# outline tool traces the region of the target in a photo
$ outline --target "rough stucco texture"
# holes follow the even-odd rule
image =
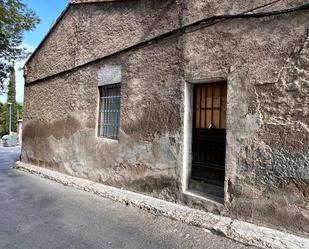
[[[215,15],[233,14],[250,11],[273,2],[278,2],[273,0],[263,0],[253,1],[241,0],[233,1],[227,0],[221,1],[218,5],[216,0],[188,0],[184,1],[168,0],[145,0],[141,1],[110,2],[87,4],[79,4],[71,6],[64,15],[61,21],[55,27],[30,62],[27,68],[28,74],[27,81],[31,81],[43,78],[88,62],[94,59],[103,57],[140,42],[179,27],[201,19]],[[305,1],[286,0],[276,4],[276,9],[298,5]]]
[[[309,237],[309,143],[308,109],[309,103],[309,74],[308,11],[265,18],[225,20],[184,35],[167,38],[147,46],[122,53],[76,70],[29,85],[25,89],[25,109],[22,160],[69,174],[144,193],[170,201],[184,203],[185,199],[181,192],[183,161],[184,91],[185,81],[225,77],[228,81],[228,115],[225,196],[224,208],[216,210],[222,214],[292,232]],[[265,5],[262,9],[279,9],[303,3],[303,1],[233,1],[232,8],[227,8],[229,1],[221,1],[223,5],[210,1],[130,1],[124,5],[120,2],[72,6],[27,66],[27,82],[56,73],[116,51],[129,45],[177,27],[181,23],[187,23],[209,15],[244,12]],[[119,142],[97,137],[98,72],[107,65],[122,65],[121,104],[121,125]]]
[[[308,29],[308,19],[306,15],[293,14],[272,18],[265,18],[258,20],[247,20],[246,25],[242,25],[242,20],[231,21],[215,25],[186,36],[185,64],[186,78],[190,79],[214,77],[219,74],[226,74],[228,78],[228,114],[226,183],[227,189],[225,205],[230,207],[226,214],[253,222],[270,223],[276,227],[282,226],[309,235],[308,215],[309,163],[308,91]],[[225,29],[226,24],[229,28]]]
[[[181,100],[179,72],[179,60],[177,44],[177,40],[172,40],[168,43],[159,44],[154,47],[148,48],[108,61],[104,61],[93,67],[88,67],[69,75],[51,80],[43,84],[34,85],[26,88],[25,117],[23,160],[56,168],[63,172],[121,187],[128,187],[133,190],[140,190],[164,198],[164,195],[174,198],[179,192],[176,171],[180,154],[179,142],[180,138],[181,117],[179,112]],[[96,137],[97,107],[97,72],[105,65],[110,65],[114,63],[122,64],[123,70],[123,75],[121,107],[121,126],[119,142]],[[162,94],[162,88],[170,90]],[[156,78],[160,74],[160,79]]]
[[[147,0],[145,1],[129,1],[125,3],[114,2],[91,4],[81,4],[70,6],[68,10],[63,17],[61,22],[57,24],[53,32],[47,38],[27,68],[28,74],[27,80],[30,81],[54,74],[65,69],[69,69],[92,60],[98,58],[114,53],[121,49],[131,46],[139,42],[175,28],[179,27],[179,25],[177,5],[174,0],[163,0],[155,1]]]

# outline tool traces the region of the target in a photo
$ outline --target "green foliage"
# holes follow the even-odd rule
[[[9,115],[9,105],[6,103],[1,103],[0,101],[0,137],[9,133],[9,125],[8,127],[9,121],[8,117]],[[22,119],[23,111],[23,105],[19,103],[16,103],[16,106],[19,113],[19,119]]]
[[[22,103],[18,103],[17,101],[16,105],[17,111],[17,120],[23,119],[23,104]]]
[[[22,42],[23,32],[31,30],[39,23],[39,19],[36,15],[33,10],[28,9],[26,5],[20,0],[0,0],[0,91],[4,91],[4,83],[8,76],[12,62],[23,59],[28,55],[26,52],[25,48],[20,47]]]
[[[6,123],[7,125],[7,105],[3,103],[0,102],[0,137],[6,134],[7,134]]]
[[[9,79],[8,90],[7,99],[7,103],[2,103],[0,101],[0,136],[2,136],[9,133],[9,120],[10,106],[8,103],[11,103],[11,116],[12,132],[17,131],[17,123],[18,119],[22,119],[23,113],[23,108],[22,104],[16,102],[16,88],[15,71],[14,67],[11,67],[10,70]]]
[[[16,93],[16,80],[15,69],[13,65],[12,67],[10,67],[8,90],[7,97],[7,102],[8,104],[11,103],[11,127],[12,131],[16,131],[17,129],[17,112]],[[7,120],[9,120],[10,116],[10,110],[8,110],[7,113]],[[7,127],[9,127],[9,122],[7,122]]]

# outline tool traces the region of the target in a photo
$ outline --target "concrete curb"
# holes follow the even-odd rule
[[[255,225],[250,223],[244,222],[194,209],[184,206],[172,203],[155,198],[105,185],[74,177],[33,165],[17,162],[15,168],[55,181],[64,185],[73,187],[82,190],[119,202],[147,210],[154,214],[161,215],[181,221],[190,224],[201,227],[220,234],[239,242],[263,248],[284,249],[305,249],[309,248],[309,239],[307,239],[272,229]]]

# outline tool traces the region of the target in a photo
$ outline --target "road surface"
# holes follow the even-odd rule
[[[127,249],[165,249],[180,248],[187,249],[191,248],[210,249],[235,249],[252,248],[210,233],[200,228],[191,226],[163,217],[150,214],[145,211],[130,207],[81,191],[26,173],[10,168],[19,157],[20,153],[20,148],[6,148],[0,147],[0,249],[87,249],[98,248]]]

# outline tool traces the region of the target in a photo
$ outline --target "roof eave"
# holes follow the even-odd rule
[[[128,0],[99,0],[101,1],[95,0],[97,1],[91,0],[70,0],[68,4],[61,14],[57,19],[50,29],[39,44],[26,61],[25,64],[26,67],[28,64],[32,59],[38,51],[42,46],[43,44],[47,39],[51,33],[57,25],[62,19],[69,9],[71,5],[75,5],[82,4],[90,3],[109,2],[115,2],[126,1],[130,1]]]
[[[55,22],[51,27],[39,44],[36,48],[31,54],[29,58],[26,60],[25,65],[26,67],[28,64],[38,51],[42,46],[43,44],[44,43],[55,28],[65,15],[69,9],[72,4],[70,3],[69,3],[56,20]]]

